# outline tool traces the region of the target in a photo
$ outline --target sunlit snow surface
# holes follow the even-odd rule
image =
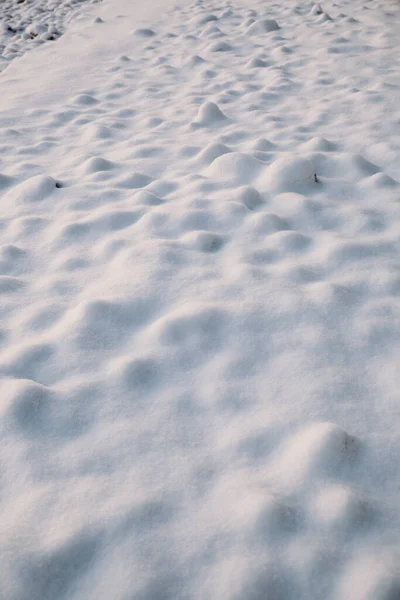
[[[122,0],[85,7],[60,39],[12,61],[0,77],[0,437],[0,530],[1,600],[398,600],[400,596],[399,442],[400,286],[400,108],[399,5],[389,0],[340,0],[329,6],[291,1],[158,2],[156,6]]]

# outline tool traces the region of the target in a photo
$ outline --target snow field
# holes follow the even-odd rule
[[[138,23],[131,2],[97,9],[58,42],[13,62],[2,75],[5,98],[17,97],[0,113],[0,280],[1,472],[2,593],[7,600],[132,600],[180,599],[261,600],[317,599],[393,600],[400,596],[398,490],[398,363],[400,352],[399,185],[399,58],[395,51],[399,20],[388,1],[340,2],[328,9],[312,3],[237,3],[196,1],[187,5],[165,6],[162,18]],[[54,91],[44,84],[29,101],[31,64],[47,64],[44,82],[54,79]],[[66,58],[61,68],[74,73],[74,79],[62,78],[50,51]]]

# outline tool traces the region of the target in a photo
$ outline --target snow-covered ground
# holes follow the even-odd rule
[[[16,600],[396,600],[400,598],[399,384],[400,338],[400,103],[399,5],[391,0],[341,0],[321,6],[289,0],[268,3],[258,0],[135,3],[129,0],[106,0],[101,5],[86,5],[57,42],[47,43],[11,62],[0,78],[0,374],[2,378],[0,411],[1,599]]]
[[[6,68],[10,61],[22,55],[26,52],[48,41],[55,41],[62,35],[68,25],[74,18],[82,16],[82,2],[86,2],[87,0],[0,0],[0,72]],[[89,0],[92,4],[101,0]]]

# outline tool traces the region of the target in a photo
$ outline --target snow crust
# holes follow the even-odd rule
[[[82,3],[63,36],[25,52],[37,38],[22,39],[0,78],[0,466],[1,598],[7,600],[394,600],[400,598],[399,438],[400,282],[399,10],[391,0],[337,0],[336,4],[237,0],[138,3],[126,0],[105,0],[102,4]],[[55,2],[40,20],[32,13],[25,27],[40,39],[42,24],[65,23],[68,5]],[[23,10],[39,10],[44,4],[7,3],[7,18],[19,23]]]

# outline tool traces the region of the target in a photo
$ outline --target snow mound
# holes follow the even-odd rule
[[[189,232],[183,236],[182,240],[185,245],[200,252],[207,253],[213,253],[218,251],[223,245],[223,238],[219,235],[211,232],[199,231]]]
[[[400,184],[400,183],[388,175],[383,173],[376,173],[362,180],[359,184],[360,188],[373,189],[379,189],[383,190],[388,189],[396,189]]]
[[[147,190],[142,190],[138,192],[137,192],[134,197],[135,201],[139,204],[142,204],[150,206],[155,206],[159,205],[163,203],[163,201],[160,197],[153,193]]]
[[[222,125],[227,123],[228,119],[218,106],[218,105],[212,102],[206,102],[200,106],[196,119],[191,124],[204,127],[211,127],[217,125]]]
[[[249,147],[251,150],[255,151],[268,152],[272,152],[276,150],[276,145],[269,140],[265,139],[267,138],[260,137],[252,141]]]
[[[251,59],[246,63],[246,67],[250,69],[259,68],[265,68],[269,66],[270,66],[269,63],[262,59],[258,57],[255,57]]]
[[[72,103],[79,106],[90,106],[94,105],[98,103],[98,101],[93,95],[85,93],[83,93],[78,95],[72,99]]]
[[[247,32],[250,35],[258,35],[267,33],[279,30],[280,28],[278,24],[275,20],[267,19],[262,19],[254,22],[248,27]]]
[[[317,21],[320,23],[331,22],[332,20],[332,19],[329,14],[328,14],[324,12],[323,14],[318,17]]]
[[[222,37],[224,35],[219,28],[215,25],[208,24],[200,34],[199,38],[212,38],[210,39]]]
[[[88,143],[92,141],[108,139],[113,136],[113,131],[109,128],[103,125],[98,125],[88,124],[84,129],[82,136],[82,143]]]
[[[254,187],[250,186],[242,186],[236,190],[234,197],[236,201],[243,203],[249,210],[255,210],[265,203],[264,202],[260,194]]]
[[[197,20],[195,24],[198,27],[200,27],[207,24],[208,23],[218,21],[218,17],[216,15],[209,13],[211,14],[207,14]]]
[[[232,47],[228,42],[224,41],[219,41],[212,44],[208,47],[208,51],[213,53],[220,52],[228,52],[234,49]]]
[[[57,182],[51,176],[37,175],[19,184],[12,187],[2,198],[2,204],[15,205],[20,205],[40,202],[46,199],[49,195],[53,193],[57,187]]]
[[[312,424],[292,437],[277,454],[274,469],[278,469],[281,479],[289,486],[307,485],[312,477],[325,479],[336,475],[349,469],[357,457],[359,451],[357,440],[334,424],[326,422]]]
[[[338,148],[336,144],[324,138],[319,136],[315,136],[306,142],[302,145],[302,149],[311,151],[330,152],[336,151]]]
[[[263,163],[252,156],[248,154],[236,152],[231,152],[233,153],[226,154],[216,159],[206,171],[206,175],[215,179],[226,180],[236,184],[243,185],[251,183],[257,176],[263,167]]]
[[[305,185],[316,185],[314,179],[314,167],[310,160],[291,154],[288,156],[283,156],[275,161],[263,172],[258,181],[258,185],[263,189],[270,189],[276,192],[295,191]]]
[[[186,66],[190,68],[191,67],[193,67],[204,64],[206,62],[205,59],[198,55],[194,55],[189,58],[190,59],[186,62]]]
[[[196,161],[204,165],[210,165],[214,160],[223,155],[231,152],[230,148],[220,142],[212,142],[201,151],[196,157]]]
[[[321,153],[311,154],[310,158],[316,169],[324,176],[344,181],[357,181],[360,185],[363,178],[368,178],[379,173],[381,168],[366,159],[360,154],[345,152],[329,152],[329,154]]]
[[[116,164],[111,161],[101,157],[91,157],[85,161],[81,167],[81,172],[87,175],[94,174],[100,172],[106,171],[110,171],[116,168]]]

